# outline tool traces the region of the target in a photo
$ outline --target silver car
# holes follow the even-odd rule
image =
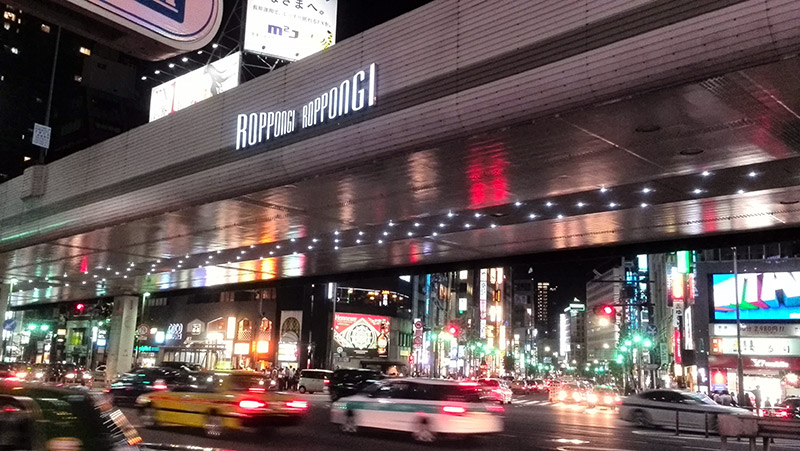
[[[681,430],[705,430],[707,423],[709,430],[717,430],[717,415],[722,414],[745,415],[754,415],[749,411],[741,408],[719,405],[704,394],[662,389],[660,390],[651,390],[629,396],[623,400],[619,413],[621,420],[632,422],[641,427],[675,427],[677,421]]]

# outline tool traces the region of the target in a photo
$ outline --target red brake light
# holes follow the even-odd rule
[[[250,387],[248,391],[252,393],[265,393],[266,391],[266,389],[265,388],[257,387]]]
[[[789,416],[789,412],[785,410],[779,410],[774,412],[774,416],[776,417],[783,418],[788,418]]]
[[[443,406],[441,410],[445,413],[452,414],[456,414],[458,415],[466,413],[466,409],[464,407],[456,406]]]
[[[306,401],[294,400],[292,401],[286,402],[286,407],[297,409],[306,409],[308,408],[308,404]]]
[[[165,382],[164,380],[160,379],[154,382],[153,386],[152,386],[154,390],[164,390],[168,389],[168,387]]]
[[[238,403],[240,408],[248,410],[253,410],[265,407],[267,405],[264,403],[259,401],[253,400],[243,400]]]
[[[459,382],[459,384],[457,385],[464,387],[476,387],[478,386],[478,382],[470,381],[465,381],[463,382]]]
[[[326,379],[325,378],[324,383],[326,385],[330,383],[330,380]]]

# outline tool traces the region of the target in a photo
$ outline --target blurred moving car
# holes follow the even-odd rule
[[[111,396],[114,404],[122,406],[129,405],[134,405],[137,398],[141,395],[155,391],[166,390],[178,384],[188,384],[187,373],[173,368],[166,368],[157,367],[153,368],[140,368],[124,374],[118,379],[112,382],[105,392]]]
[[[482,379],[478,380],[478,386],[483,392],[485,396],[498,402],[501,404],[510,404],[512,401],[513,393],[504,380],[491,378],[492,379]]]
[[[591,407],[601,407],[613,409],[617,408],[619,404],[621,404],[622,400],[618,392],[611,387],[605,386],[599,386],[591,390],[586,393],[586,402]]]
[[[91,388],[93,386],[94,376],[91,371],[85,368],[72,365],[63,365],[61,371],[61,383],[68,385],[79,385]]]
[[[78,449],[90,451],[121,449],[136,449],[130,447],[138,445],[142,440],[123,414],[108,403],[102,395],[41,385],[33,385],[27,384],[14,387],[0,385],[0,449],[38,450],[51,449]]]
[[[567,383],[551,389],[549,395],[549,401],[555,403],[561,402],[564,403],[577,403],[579,404],[587,402],[587,388],[577,383]]]
[[[629,396],[623,400],[618,414],[622,420],[632,422],[641,427],[675,426],[676,420],[676,412],[679,412],[680,429],[686,429],[705,430],[706,420],[706,414],[708,414],[709,430],[717,430],[717,414],[726,414],[750,416],[755,415],[746,409],[720,405],[704,394],[662,389],[663,390],[650,390],[637,394]]]
[[[540,379],[534,379],[528,381],[527,388],[528,393],[539,393],[548,391],[549,387],[544,380]]]
[[[362,389],[383,378],[379,371],[370,369],[336,369],[330,377],[329,392],[331,400],[335,401],[340,398],[358,393]]]
[[[229,373],[200,372],[187,375],[188,383],[176,386],[169,390],[154,391],[140,396],[135,403],[140,408],[139,418],[144,427],[152,427],[168,424],[202,428],[207,437],[220,437],[231,431],[255,431],[281,423],[296,424],[304,418],[308,409],[307,401],[294,399],[291,395],[269,392],[269,380],[259,373],[251,371],[234,371]]]
[[[333,403],[331,410],[331,422],[339,425],[342,432],[355,433],[361,428],[373,428],[409,432],[415,440],[423,442],[433,442],[440,434],[461,435],[491,434],[502,432],[504,408],[488,403],[482,402],[481,390],[476,382],[462,382],[416,379],[393,379],[372,384],[359,393]]]
[[[528,383],[524,380],[514,380],[510,382],[510,388],[514,394],[525,394],[528,390]]]
[[[764,411],[766,416],[778,418],[793,419],[800,419],[800,397],[790,397],[777,404],[771,409]]]
[[[303,369],[300,373],[298,384],[298,391],[301,393],[309,393],[322,392],[326,390],[330,383],[330,379],[333,372],[329,370],[319,369]]]
[[[26,380],[28,374],[26,366],[24,364],[8,363],[0,363],[0,381],[9,382],[15,382],[22,381]]]

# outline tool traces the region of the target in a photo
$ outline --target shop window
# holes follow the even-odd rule
[[[273,325],[272,321],[266,318],[262,318],[259,325],[258,334],[258,340],[263,341],[270,341],[271,337]]]
[[[74,329],[71,334],[69,344],[73,346],[78,346],[83,344],[84,334],[84,330],[82,329]]]
[[[237,339],[239,341],[252,341],[252,324],[250,320],[246,318],[238,322]]]

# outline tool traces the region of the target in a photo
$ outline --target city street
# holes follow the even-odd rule
[[[135,411],[124,409],[125,413],[135,425],[146,442],[179,444],[239,450],[279,449],[284,450],[337,450],[357,447],[361,449],[379,449],[386,451],[433,448],[487,450],[501,449],[528,450],[720,450],[720,439],[714,435],[707,439],[701,434],[682,434],[676,437],[674,431],[637,429],[618,419],[615,412],[603,411],[549,403],[545,395],[518,397],[506,410],[506,431],[498,436],[469,440],[444,439],[432,445],[415,443],[408,435],[373,431],[362,431],[354,436],[345,435],[327,421],[329,401],[326,395],[299,395],[308,400],[312,406],[309,418],[300,426],[278,429],[266,436],[236,434],[220,440],[203,438],[200,431],[166,427],[159,430],[150,430],[139,427]],[[777,440],[772,449],[780,451],[796,449],[797,442]],[[747,449],[747,443],[733,440],[729,445],[729,449],[738,451]]]

